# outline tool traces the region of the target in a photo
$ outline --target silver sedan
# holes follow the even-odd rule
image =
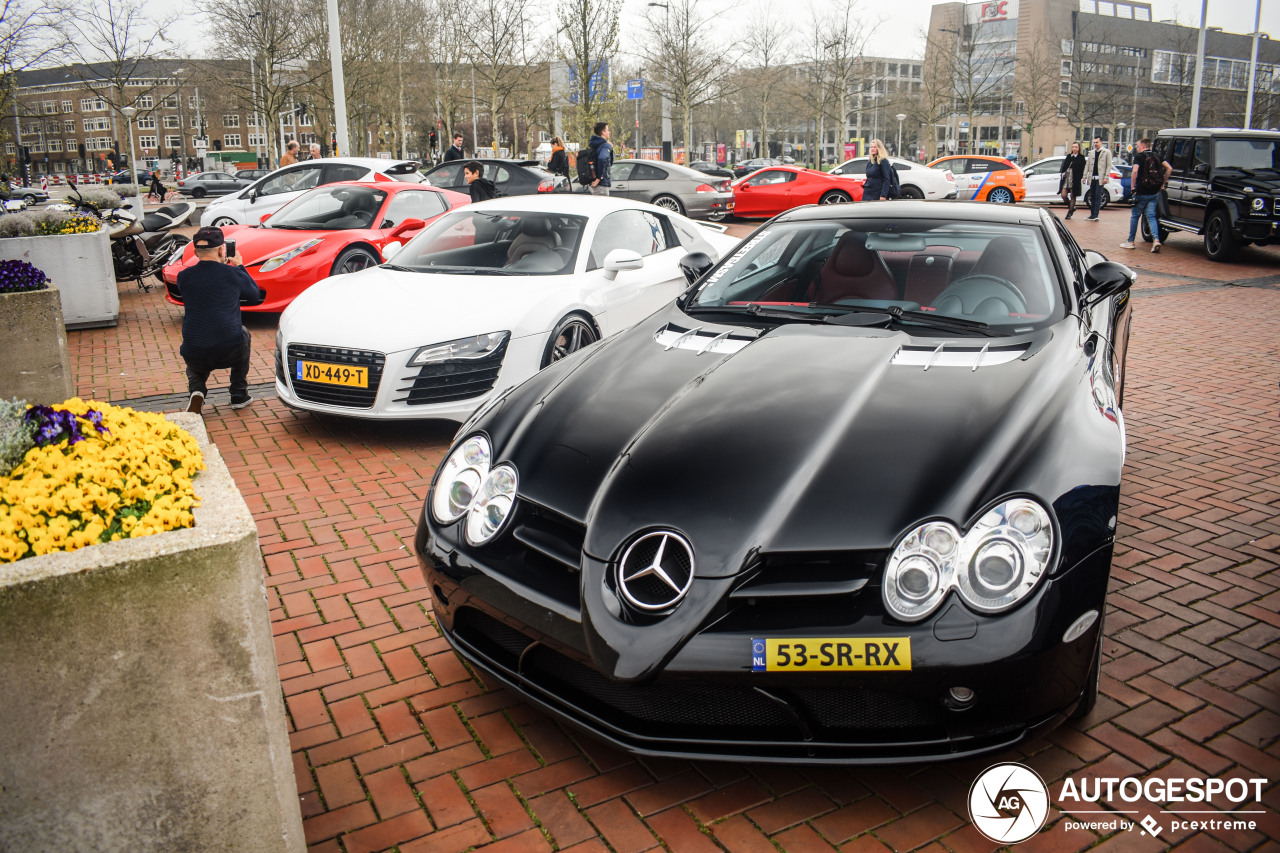
[[[611,195],[653,204],[692,218],[704,218],[716,221],[732,212],[734,199],[729,179],[713,177],[680,165],[659,161],[625,159],[615,161],[611,168]]]

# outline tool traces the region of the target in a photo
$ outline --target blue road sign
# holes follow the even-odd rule
[[[627,100],[643,99],[644,95],[644,83],[643,79],[633,79],[627,81]]]

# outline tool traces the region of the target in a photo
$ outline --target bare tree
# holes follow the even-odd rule
[[[937,50],[944,59],[950,73],[955,101],[960,114],[967,116],[970,151],[974,150],[978,141],[974,119],[976,115],[991,112],[989,104],[1007,88],[1009,57],[1005,56],[1000,42],[981,41],[975,28],[967,26],[964,34],[951,33],[946,37],[932,39],[930,50]]]
[[[878,93],[880,84],[873,73],[867,74],[864,62],[864,48],[873,30],[865,25],[865,16],[858,7],[858,0],[843,0],[814,19],[815,45],[821,50],[814,58],[817,73],[822,76],[824,84],[831,94],[830,102],[836,111],[834,116],[838,130],[837,145],[843,143],[849,119],[852,90],[856,82],[859,96],[869,88]],[[817,166],[821,168],[821,144]],[[841,158],[837,147],[836,159]]]
[[[569,67],[568,91],[555,93],[558,99],[569,100],[569,122],[578,139],[586,140],[595,122],[613,120],[617,112],[616,97],[608,84],[610,60],[618,53],[621,6],[606,0],[562,0],[556,8],[557,35],[554,46],[556,53]]]
[[[1038,129],[1053,120],[1059,113],[1060,94],[1061,49],[1053,45],[1042,30],[1034,36],[1015,72],[1013,95],[1015,103],[1014,112],[1017,121],[1028,136],[1024,153],[1028,160],[1035,159],[1035,136]]]
[[[499,123],[512,95],[528,74],[531,56],[532,23],[529,17],[529,8],[523,0],[475,0],[468,5],[465,17],[458,22],[474,76],[474,88],[489,112],[491,146],[495,151],[499,146]]]
[[[58,58],[60,50],[59,40],[53,37],[52,21],[47,7],[29,0],[1,0],[0,5],[0,75],[5,79],[5,85],[0,86],[0,116],[11,116],[15,111],[17,73]],[[13,138],[11,123],[0,121],[0,142],[21,140]]]
[[[906,99],[904,111],[912,121],[925,128],[924,145],[927,160],[932,160],[939,156],[937,141],[937,127],[953,114],[955,97],[950,56],[932,48],[926,52],[922,68],[921,86]]]
[[[750,85],[742,88],[755,101],[758,132],[756,157],[770,157],[768,145],[769,133],[769,109],[772,101],[789,73],[785,63],[792,49],[792,35],[775,5],[765,5],[749,23],[744,36],[746,50],[745,59],[750,68]]]

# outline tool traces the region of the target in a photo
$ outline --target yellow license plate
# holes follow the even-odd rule
[[[911,671],[910,638],[808,638],[796,640],[752,639],[752,670],[757,671],[822,671],[827,672],[850,671]]]
[[[296,379],[305,381],[364,388],[368,388],[368,368],[323,363],[307,361],[298,361],[296,365]]]

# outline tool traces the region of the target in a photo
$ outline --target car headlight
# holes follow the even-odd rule
[[[469,510],[466,525],[466,539],[473,545],[484,544],[496,535],[510,515],[514,504],[518,481],[517,473],[512,465],[504,464],[492,470],[486,478]]]
[[[292,248],[281,254],[269,258],[260,268],[261,272],[269,272],[278,268],[306,251],[322,242],[322,238],[314,238]]]
[[[1253,197],[1250,202],[1251,210],[1256,213],[1260,213],[1265,212],[1267,199],[1263,197]]]
[[[1048,512],[1035,501],[1019,498],[1004,502],[990,510],[963,536],[954,526],[940,520],[924,523],[907,534],[890,557],[882,590],[884,603],[890,612],[905,621],[918,621],[938,608],[950,589],[955,588],[968,606],[982,613],[998,613],[1014,606],[1035,588],[1048,569],[1053,549],[1053,528]]]
[[[420,366],[433,363],[452,360],[484,358],[499,349],[507,340],[510,333],[505,331],[478,335],[423,347],[418,350],[408,362],[408,366]]]
[[[482,435],[477,434],[469,438],[450,455],[438,474],[431,504],[432,514],[437,523],[449,524],[461,518],[471,507],[488,476],[491,463],[491,450],[488,440]]]

